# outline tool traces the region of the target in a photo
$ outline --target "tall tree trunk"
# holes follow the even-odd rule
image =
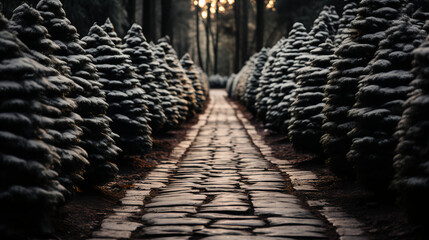
[[[265,5],[264,0],[256,0],[257,2],[257,14],[256,33],[256,51],[259,52],[262,48],[264,44],[264,17]]]
[[[242,44],[241,57],[242,57],[241,64],[243,64],[247,61],[248,57],[248,37],[249,39],[248,32],[248,0],[241,0],[242,4],[242,31],[241,35],[242,39],[241,39]]]
[[[234,4],[235,22],[235,49],[234,68],[234,72],[238,73],[238,70],[239,72],[241,66],[240,63],[240,56],[241,50],[240,46],[241,42],[240,40],[241,32],[241,19],[240,0],[236,0]]]
[[[143,14],[142,19],[143,25],[142,23],[143,32],[148,41],[152,41],[156,40],[156,17],[155,12],[156,14],[155,7],[155,0],[143,0]]]
[[[135,13],[136,9],[136,0],[128,0],[127,3],[127,8],[128,18],[130,25],[131,25],[136,22],[136,17]]]
[[[219,13],[219,0],[217,0],[216,3],[216,35],[214,49],[214,73],[217,74],[218,72],[218,53],[219,39],[220,31],[221,21]]]
[[[201,54],[200,37],[200,20],[199,22],[200,8],[198,4],[195,8],[196,20],[196,39],[197,51],[199,63],[200,67],[204,70],[204,67]]]
[[[210,73],[210,47],[211,49],[210,42],[211,23],[211,22],[210,3],[207,3],[207,15],[206,34],[206,69],[206,74],[209,75]]]
[[[173,37],[171,15],[172,0],[162,0],[162,27],[161,25],[162,36],[169,36],[172,43]]]

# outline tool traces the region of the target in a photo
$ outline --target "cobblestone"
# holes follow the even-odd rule
[[[212,91],[212,103],[197,125],[191,128],[186,139],[173,150],[168,160],[164,161],[143,180],[135,184],[133,189],[129,190],[121,201],[123,205],[114,210],[114,215],[109,216],[98,231],[93,234],[93,238],[170,239],[202,239],[213,240],[242,239],[251,240],[302,239],[328,239],[328,221],[336,227],[340,239],[365,239],[358,222],[342,214],[341,209],[329,209],[330,205],[324,201],[303,202],[288,189],[285,175],[289,176],[296,191],[317,191],[312,184],[318,177],[311,172],[295,170],[293,166],[272,157],[270,149],[247,121],[226,102],[223,91]],[[322,219],[309,210],[309,205],[327,218]],[[141,216],[136,218],[137,213]]]

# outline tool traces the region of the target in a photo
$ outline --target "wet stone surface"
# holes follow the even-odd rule
[[[186,236],[193,239],[326,239],[325,230],[322,222],[307,209],[303,205],[298,198],[286,191],[285,180],[280,172],[270,167],[269,162],[262,158],[258,149],[254,147],[251,140],[236,116],[234,111],[224,98],[223,93],[212,95],[212,99],[215,103],[206,125],[201,127],[196,138],[179,164],[176,173],[170,177],[170,181],[144,206],[141,219],[142,228],[132,234],[134,239],[150,239],[176,237]]]
[[[225,100],[225,91],[211,91],[212,106],[201,116],[198,124],[188,133],[187,140],[179,144],[170,155],[169,160],[164,161],[142,181],[136,183],[134,188],[128,191],[120,207],[114,210],[114,214],[105,219],[101,228],[93,234],[94,239],[154,239],[177,240],[188,239],[225,240],[229,239],[242,240],[311,239],[365,239],[359,229],[360,223],[345,216],[341,210],[332,208],[323,200],[304,202],[290,191],[292,183],[295,191],[315,191],[311,184],[316,180],[316,176],[311,172],[295,170],[291,165],[270,156],[270,148],[264,144],[250,124]],[[338,237],[333,236],[328,220],[337,230]],[[313,213],[319,211],[318,215]]]

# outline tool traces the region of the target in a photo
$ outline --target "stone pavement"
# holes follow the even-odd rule
[[[298,171],[287,164],[278,165],[273,158],[267,155],[270,149],[263,145],[261,139],[257,139],[254,129],[235,110],[225,99],[224,90],[215,90],[211,92],[212,103],[206,113],[200,117],[200,121],[188,134],[187,139],[174,150],[169,160],[163,162],[144,180],[135,184],[134,189],[128,191],[122,202],[122,206],[115,209],[115,213],[104,220],[100,230],[94,232],[93,239],[203,239],[211,240],[222,239],[261,239],[366,239],[359,228],[360,224],[324,201],[302,202],[293,192],[297,189],[291,189],[292,184],[303,191],[316,191],[308,182],[314,179],[315,174]],[[335,218],[340,223],[347,225],[343,232],[337,230],[342,228],[335,225]],[[322,211],[331,209],[335,213],[331,219]],[[338,228],[335,233],[333,225]]]

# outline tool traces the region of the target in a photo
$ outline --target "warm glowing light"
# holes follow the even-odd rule
[[[222,4],[224,4],[228,1],[226,0],[220,0],[221,5]]]
[[[266,6],[267,10],[268,9],[276,10],[274,8],[275,0],[269,0]]]
[[[215,12],[216,14],[216,8],[215,7],[211,7],[210,10],[210,12],[214,14]]]
[[[219,8],[219,12],[225,12],[226,9],[224,8],[226,7],[220,6]]]
[[[206,1],[204,0],[199,0],[199,4],[198,4],[200,8],[202,8],[206,5]]]
[[[194,6],[196,6],[200,3],[199,2],[198,0],[194,0],[194,3],[193,1]]]
[[[233,3],[234,5],[234,0],[228,0],[228,3],[232,5]]]
[[[202,11],[202,13],[201,14],[203,19],[206,19],[208,15],[207,11]]]

